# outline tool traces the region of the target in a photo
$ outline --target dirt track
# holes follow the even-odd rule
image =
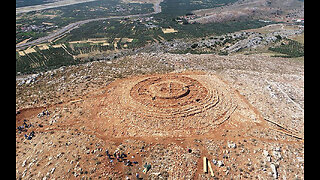
[[[150,2],[150,3],[154,4],[154,12],[149,13],[132,15],[120,16],[114,16],[102,18],[97,18],[84,20],[75,22],[61,28],[55,31],[44,37],[41,37],[30,42],[28,42],[16,44],[16,49],[24,49],[33,45],[36,45],[45,42],[51,41],[60,37],[74,29],[77,28],[82,25],[90,22],[106,20],[113,19],[127,18],[131,18],[147,16],[154,14],[157,14],[161,12],[161,8],[160,4],[163,0],[157,0]],[[16,13],[31,12],[29,11],[41,10],[49,8],[64,6],[74,4],[92,1],[96,1],[94,0],[84,0],[80,2],[71,0],[67,0],[65,1],[59,1],[55,3],[44,4],[42,5],[30,6],[18,8],[16,8]],[[127,3],[131,1],[126,1]]]

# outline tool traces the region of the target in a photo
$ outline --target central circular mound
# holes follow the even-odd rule
[[[154,84],[149,87],[150,96],[151,96],[154,101],[156,99],[154,98],[167,99],[177,99],[184,96],[188,95],[190,91],[188,85],[185,84],[180,82],[169,80],[171,81],[166,81],[159,83]]]
[[[183,116],[189,114],[185,111],[187,111],[191,113],[204,103],[212,103],[215,101],[211,91],[208,91],[201,83],[194,79],[187,77],[183,76],[171,75],[163,76],[150,77],[142,80],[136,84],[131,88],[130,93],[131,98],[138,102],[139,104],[143,105],[143,108],[148,112],[152,111],[156,116],[174,116],[179,115]]]

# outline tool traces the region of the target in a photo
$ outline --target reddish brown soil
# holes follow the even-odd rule
[[[43,117],[36,116],[46,108],[37,108],[23,109],[16,117],[16,123],[19,127],[25,118],[34,125],[28,131],[35,130],[36,136],[31,140],[25,140],[21,134],[17,134],[17,160],[19,176],[32,176],[38,178],[47,177],[66,178],[70,179],[82,177],[102,178],[113,177],[123,179],[128,176],[133,178],[137,171],[142,178],[197,179],[205,179],[210,177],[210,173],[205,175],[202,171],[202,157],[207,157],[214,169],[215,177],[222,178],[232,178],[248,177],[252,178],[265,177],[273,177],[270,168],[266,172],[261,172],[261,164],[264,158],[261,154],[263,149],[271,149],[280,144],[282,149],[290,149],[291,144],[302,144],[299,136],[289,130],[268,123],[254,106],[243,96],[218,75],[201,72],[184,72],[180,73],[158,74],[135,76],[117,80],[104,87],[82,97],[47,107],[50,114]],[[125,166],[123,162],[116,162],[110,163],[104,152],[107,148],[111,154],[117,150],[128,155],[127,159],[139,162],[131,167]],[[26,160],[29,165],[22,166],[23,160],[18,157],[23,152],[21,142],[26,148],[39,147],[29,154]],[[142,173],[143,165],[146,161],[153,166],[146,174]],[[221,167],[212,164],[212,159],[223,160],[225,165]],[[54,153],[63,152],[63,160]],[[235,143],[238,147],[230,148],[228,143]],[[246,168],[248,161],[252,164],[253,169]],[[290,156],[283,155],[283,159],[289,160]],[[186,148],[191,148],[192,152],[188,153]],[[44,127],[37,126],[41,121]],[[294,176],[287,173],[286,178]],[[59,157],[60,158],[51,158],[48,162],[48,157]],[[76,145],[71,149],[69,144]],[[283,139],[273,139],[277,136]],[[30,161],[37,165],[30,165]],[[51,147],[52,143],[57,145]],[[50,147],[55,150],[50,151]],[[280,164],[278,168],[283,168]],[[46,166],[42,169],[38,167]]]

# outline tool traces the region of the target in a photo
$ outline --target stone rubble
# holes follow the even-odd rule
[[[304,145],[302,141],[286,134],[277,126],[263,119],[269,119],[303,138],[304,119],[303,115],[304,103],[303,87],[304,79],[303,65],[297,61],[260,55],[238,55],[222,56],[211,54],[201,54],[137,53],[138,54],[110,61],[101,61],[83,65],[61,68],[37,75],[26,85],[26,79],[17,79],[16,116],[16,126],[23,126],[23,120],[27,119],[28,124],[33,124],[26,133],[35,132],[35,136],[30,140],[25,139],[23,132],[16,129],[16,179],[70,179],[74,178],[85,179],[115,179],[134,178],[137,172],[145,179],[180,179],[184,177],[188,179],[209,179],[211,174],[202,174],[201,160],[205,156],[211,162],[215,177],[221,179],[292,179],[304,177]],[[220,126],[208,132],[202,131],[195,126],[187,130],[195,136],[180,137],[157,133],[150,136],[137,136],[151,130],[153,127],[148,128],[145,122],[146,132],[136,132],[136,136],[128,137],[125,133],[121,136],[114,138],[106,137],[105,133],[113,127],[104,126],[111,123],[106,121],[103,113],[94,112],[96,116],[87,113],[86,104],[91,97],[101,97],[108,92],[104,88],[109,86],[111,82],[135,75],[184,71],[185,70],[199,70],[217,74],[241,95],[246,103],[250,104],[251,110],[245,105],[238,106],[235,112],[239,117],[243,113],[239,121],[235,118],[231,118]],[[138,162],[129,167],[115,159],[111,163],[105,152],[106,148],[113,153],[117,149],[128,154],[127,160]],[[146,162],[151,164],[151,169],[144,175],[143,166]],[[291,102],[287,97],[293,98],[296,104]],[[100,120],[95,124],[89,123],[95,120]],[[146,121],[153,120],[146,117]],[[188,152],[189,147],[192,151]]]

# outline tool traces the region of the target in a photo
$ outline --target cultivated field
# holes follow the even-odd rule
[[[95,1],[97,0],[60,0],[52,3],[50,3],[45,4],[30,6],[16,8],[16,14],[29,12],[33,11],[37,11],[42,10],[53,8],[65,6],[76,4],[88,2]]]

